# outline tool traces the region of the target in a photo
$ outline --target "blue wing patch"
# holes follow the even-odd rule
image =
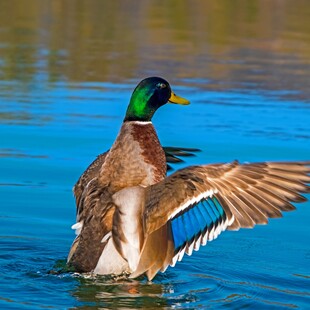
[[[203,238],[207,233],[211,233],[213,228],[213,231],[221,226],[222,230],[225,230],[224,223],[226,220],[226,215],[224,210],[217,198],[214,196],[203,200],[194,205],[190,205],[185,209],[176,215],[171,221],[171,227],[174,244],[175,254],[181,251],[185,247],[190,245],[201,237]],[[214,238],[210,235],[209,240],[211,240]]]

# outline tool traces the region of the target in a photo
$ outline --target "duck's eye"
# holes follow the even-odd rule
[[[156,86],[158,87],[156,88],[161,88],[162,89],[166,87],[166,84],[162,83],[158,83]]]

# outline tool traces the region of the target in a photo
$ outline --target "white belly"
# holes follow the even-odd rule
[[[125,272],[130,272],[130,270],[127,262],[123,259],[115,248],[112,238],[110,238],[101,255],[97,264],[97,265],[94,270],[94,273],[97,274],[105,275],[110,274],[121,274]]]

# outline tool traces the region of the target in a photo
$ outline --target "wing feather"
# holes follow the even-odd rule
[[[74,184],[73,190],[76,201],[77,210],[77,214],[79,214],[79,208],[82,195],[87,185],[92,179],[97,177],[99,175],[99,171],[104,162],[107,155],[109,151],[106,152],[101,154],[97,156],[97,157],[87,168],[80,177],[75,185]]]
[[[189,167],[176,172],[161,182],[146,188],[146,201],[145,212],[146,232],[151,233],[167,223],[172,226],[172,237],[174,244],[174,254],[169,262],[172,267],[177,261],[182,259],[184,253],[191,255],[193,250],[198,250],[200,246],[214,239],[225,229],[237,230],[244,227],[252,228],[255,224],[268,224],[268,218],[282,217],[282,211],[288,211],[296,209],[291,203],[303,202],[307,200],[302,194],[310,192],[310,161],[300,162],[289,162],[277,163],[273,162],[240,164],[235,161],[227,164],[215,164]],[[167,260],[161,269],[165,270],[168,264]]]

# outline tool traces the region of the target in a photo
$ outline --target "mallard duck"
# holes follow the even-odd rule
[[[302,202],[307,199],[300,194],[310,192],[310,161],[300,162],[271,162],[242,164],[237,162],[193,166],[181,169],[168,176],[166,174],[166,157],[151,121],[156,110],[168,102],[185,105],[189,104],[188,100],[175,95],[167,81],[158,77],[151,77],[140,82],[133,92],[120,132],[110,150],[98,157],[82,175],[74,188],[77,208],[77,223],[71,227],[76,230],[76,236],[68,256],[68,264],[78,272],[91,272],[95,274],[128,274],[132,279],[145,273],[150,281],[159,271],[164,272],[168,266],[173,266],[182,259],[184,253],[190,255],[226,230],[237,230],[244,227],[251,228],[256,224],[267,224],[269,218],[282,217],[281,211],[295,210],[291,202]]]

